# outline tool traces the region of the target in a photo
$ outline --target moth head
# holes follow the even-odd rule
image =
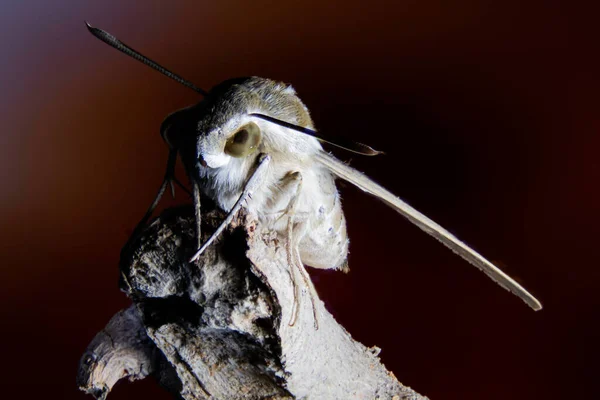
[[[196,168],[216,169],[230,165],[240,166],[253,163],[256,156],[262,152],[274,153],[281,152],[298,154],[321,149],[320,143],[313,138],[258,117],[256,115],[267,115],[280,120],[310,128],[313,124],[307,109],[290,85],[263,78],[251,77],[228,80],[214,87],[201,102],[193,106],[177,111],[166,118],[162,125],[161,131],[164,139],[171,147],[178,149],[187,165],[197,164]]]
[[[313,147],[321,148],[317,141],[300,133],[289,130],[255,116],[252,114],[271,115],[280,119],[304,126],[312,127],[312,122],[306,108],[289,85],[262,78],[253,77],[229,80],[213,88],[202,102],[194,107],[192,119],[196,125],[187,127],[188,131],[193,127],[193,132],[187,133],[188,138],[194,136],[196,157],[202,168],[219,168],[231,164],[238,165],[247,161],[253,162],[256,156],[262,152],[274,153],[281,152],[304,152],[303,143],[309,141]]]
[[[257,77],[235,79],[223,82],[207,92],[163,67],[136,51],[107,32],[93,27],[86,22],[87,29],[100,40],[204,96],[204,100],[196,105],[176,112],[167,117],[161,128],[161,134],[170,147],[178,149],[187,167],[194,151],[198,162],[203,167],[217,168],[228,164],[232,159],[245,160],[253,156],[262,147],[266,150],[287,152],[290,156],[308,154],[322,150],[318,140],[364,155],[375,155],[381,153],[367,146],[342,139],[328,138],[319,135],[315,132],[307,109],[289,85]]]

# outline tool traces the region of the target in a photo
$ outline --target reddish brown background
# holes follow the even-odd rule
[[[323,133],[343,134],[387,151],[386,157],[352,160],[355,165],[499,263],[544,302],[545,310],[536,313],[378,202],[349,187],[342,188],[351,239],[350,275],[322,272],[312,274],[329,309],[358,341],[383,348],[382,360],[405,383],[434,399],[597,399],[599,282],[597,243],[599,235],[599,80],[597,10],[556,1],[409,1],[391,2],[221,2],[104,1],[100,2],[35,1],[3,3],[0,10],[0,98],[3,189],[0,193],[2,341],[2,397],[20,392],[20,398],[86,399],[75,387],[76,365],[89,340],[127,300],[117,287],[119,250],[152,198],[162,176],[167,152],[157,132],[162,119],[170,112],[199,100],[198,95],[98,42],[84,30],[84,19],[104,29],[206,89],[229,77],[259,75],[293,83]],[[110,399],[168,399],[167,395],[151,381],[118,385]]]

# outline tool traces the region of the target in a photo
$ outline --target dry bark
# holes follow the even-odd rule
[[[178,399],[403,399],[417,400],[426,399],[398,382],[392,373],[387,371],[377,356],[379,349],[366,347],[352,339],[346,330],[337,323],[318,298],[314,302],[319,329],[315,328],[309,288],[301,278],[294,279],[299,287],[297,322],[290,327],[294,295],[283,238],[265,230],[245,216],[238,217],[216,244],[208,248],[196,265],[187,261],[196,248],[194,211],[189,207],[166,210],[140,237],[130,242],[123,251],[121,263],[121,287],[133,300],[134,306],[116,314],[104,330],[94,338],[81,360],[78,381],[79,388],[103,399],[118,379],[140,379],[151,374]],[[203,213],[202,233],[207,236],[224,217],[219,211]]]

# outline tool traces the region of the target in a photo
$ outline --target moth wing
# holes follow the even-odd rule
[[[457,238],[448,231],[372,180],[362,173],[347,165],[333,156],[324,152],[317,154],[317,160],[337,176],[353,184],[362,190],[378,198],[397,211],[411,222],[449,248],[464,259],[481,270],[501,286],[520,298],[534,310],[539,310],[543,307],[540,302],[515,281],[497,267]]]

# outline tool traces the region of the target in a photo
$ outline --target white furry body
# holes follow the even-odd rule
[[[263,142],[257,153],[269,154],[271,158],[263,183],[252,195],[243,207],[261,223],[285,237],[288,219],[292,216],[294,223],[294,235],[297,239],[299,253],[302,263],[316,268],[329,269],[336,269],[345,265],[348,251],[348,242],[345,219],[341,207],[341,200],[335,184],[335,176],[325,167],[316,161],[314,155],[323,151],[319,142],[315,139],[263,121],[253,121],[259,125],[264,136]],[[234,158],[220,151],[213,153],[205,146],[201,150],[208,167],[199,166],[202,190],[224,210],[229,212],[240,197],[246,183],[251,175],[256,162],[256,157]],[[231,131],[249,121],[247,116],[226,130]],[[298,186],[292,177],[295,172],[301,175],[301,184]],[[298,195],[295,210],[288,209],[294,197]]]
[[[494,265],[442,227],[363,174],[323,151],[321,145],[314,137],[256,117],[257,113],[302,128],[313,128],[307,109],[289,86],[260,78],[250,78],[238,84],[227,84],[224,92],[215,98],[198,124],[198,135],[194,157],[198,156],[195,166],[201,190],[229,212],[252,180],[252,196],[244,196],[247,203],[243,206],[262,223],[281,234],[293,244],[287,248],[298,252],[302,263],[319,268],[345,268],[348,246],[344,217],[333,177],[338,177],[377,197],[417,226],[485,273],[503,287],[520,297],[535,310],[541,309],[541,303],[520,285]],[[259,144],[253,151],[237,157],[229,156],[226,150],[227,143],[246,127],[258,125],[263,137]],[[291,217],[295,221],[292,228],[287,224]],[[261,153],[269,157],[257,159]]]

